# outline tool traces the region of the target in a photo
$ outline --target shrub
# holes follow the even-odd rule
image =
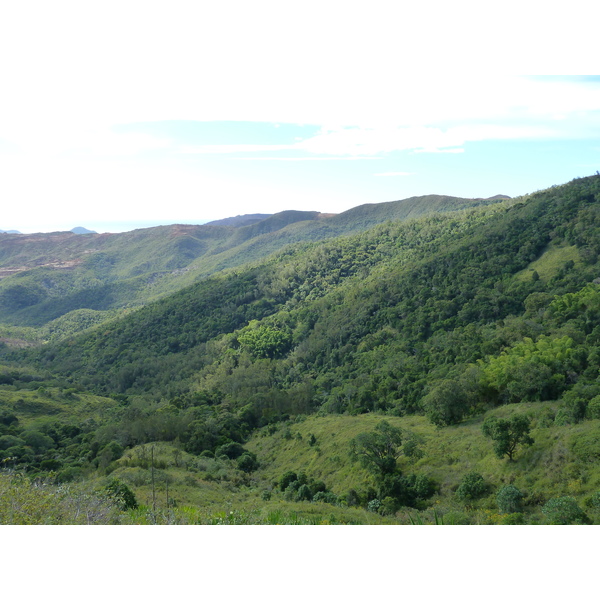
[[[555,525],[563,525],[586,524],[589,520],[584,512],[579,506],[574,498],[567,496],[550,499],[542,508],[542,512],[546,517],[548,524]]]
[[[284,496],[285,500],[295,501],[297,498],[297,493],[300,486],[299,482],[296,480],[290,482],[285,489]]]
[[[257,458],[255,454],[250,452],[246,452],[237,459],[237,464],[239,469],[247,473],[249,473],[257,469],[259,465]]]
[[[332,492],[320,491],[313,495],[312,502],[323,502],[332,504],[336,504],[338,500],[337,496]]]
[[[596,396],[590,400],[587,406],[587,417],[590,419],[600,419],[600,396]]]
[[[506,485],[501,488],[497,494],[496,499],[499,510],[503,513],[517,513],[521,511],[523,495],[519,489],[512,485]]]
[[[122,445],[116,441],[112,441],[106,445],[104,449],[108,454],[109,452],[109,457],[111,461],[117,460],[123,456],[124,450]]]
[[[287,471],[280,477],[279,482],[279,487],[281,491],[285,491],[289,485],[289,484],[298,479],[297,474],[292,471]]]
[[[313,497],[313,494],[310,488],[307,484],[303,484],[299,486],[296,497],[297,501],[311,501]]]
[[[345,502],[349,506],[361,506],[361,498],[359,494],[355,489],[351,488],[346,493],[341,495],[339,498],[340,501]]]
[[[242,456],[245,451],[242,445],[237,442],[230,442],[223,445],[218,448],[215,454],[218,457],[226,457],[233,460],[238,458]]]
[[[134,494],[126,484],[116,479],[112,479],[105,487],[106,494],[113,500],[121,510],[138,509],[138,504]]]
[[[481,474],[474,472],[466,474],[456,491],[456,495],[462,502],[469,502],[481,498],[488,494],[488,487]]]

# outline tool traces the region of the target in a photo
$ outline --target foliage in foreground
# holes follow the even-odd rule
[[[95,492],[88,486],[58,486],[41,479],[31,479],[23,475],[4,472],[0,472],[0,525],[50,525],[73,524],[118,524],[122,514],[113,500],[106,494]]]

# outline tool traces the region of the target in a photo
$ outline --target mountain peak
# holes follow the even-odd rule
[[[78,235],[89,234],[94,234],[98,232],[91,230],[90,230],[83,227],[75,227],[69,231]]]

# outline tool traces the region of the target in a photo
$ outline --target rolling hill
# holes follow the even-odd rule
[[[175,225],[136,230],[120,234],[94,234],[78,235],[72,232],[0,237],[0,323],[11,326],[59,329],[48,324],[70,313],[77,330],[84,328],[89,320],[78,320],[76,310],[96,311],[94,322],[113,318],[116,311],[138,307],[169,294],[213,273],[261,259],[292,243],[321,240],[362,231],[378,223],[415,218],[424,214],[459,210],[499,200],[471,200],[437,196],[429,196],[360,207],[338,215],[325,215],[316,212],[286,211],[273,215],[251,215],[205,225]]]
[[[417,218],[389,219],[401,205],[355,209],[354,215],[277,214],[247,227],[260,228],[256,236],[241,228],[213,227],[217,260],[189,285],[71,336],[31,348],[4,348],[0,357],[1,451],[17,465],[34,473],[54,471],[58,481],[95,480],[108,485],[111,476],[131,487],[146,508],[128,514],[129,522],[287,522],[382,522],[523,523],[591,523],[600,519],[599,423],[600,410],[600,176],[595,175],[515,199],[497,198],[465,210],[424,212]],[[383,463],[362,461],[358,450],[379,445],[394,451]],[[156,480],[166,497],[160,518],[154,505]],[[242,259],[233,251],[244,248],[246,262],[221,270],[215,266]],[[261,238],[267,247],[262,258],[250,253]],[[82,418],[81,402],[94,404],[93,416]],[[512,446],[501,445],[503,431],[515,437]],[[227,501],[232,508],[229,516],[214,512]],[[125,281],[113,281],[115,295]],[[420,206],[436,206],[431,197]]]

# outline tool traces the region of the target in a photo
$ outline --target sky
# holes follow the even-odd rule
[[[338,213],[361,204],[391,201],[428,193],[465,197],[517,196],[595,173],[600,167],[600,76],[591,75],[597,67],[593,19],[585,19],[586,3],[574,0],[566,11],[548,3],[508,2],[485,11],[480,2],[420,2],[413,8],[398,2],[239,2],[63,2],[3,2],[0,13],[0,229],[24,232],[68,230],[78,225],[104,233],[171,223],[198,223],[248,213],[271,213],[291,209]]]

